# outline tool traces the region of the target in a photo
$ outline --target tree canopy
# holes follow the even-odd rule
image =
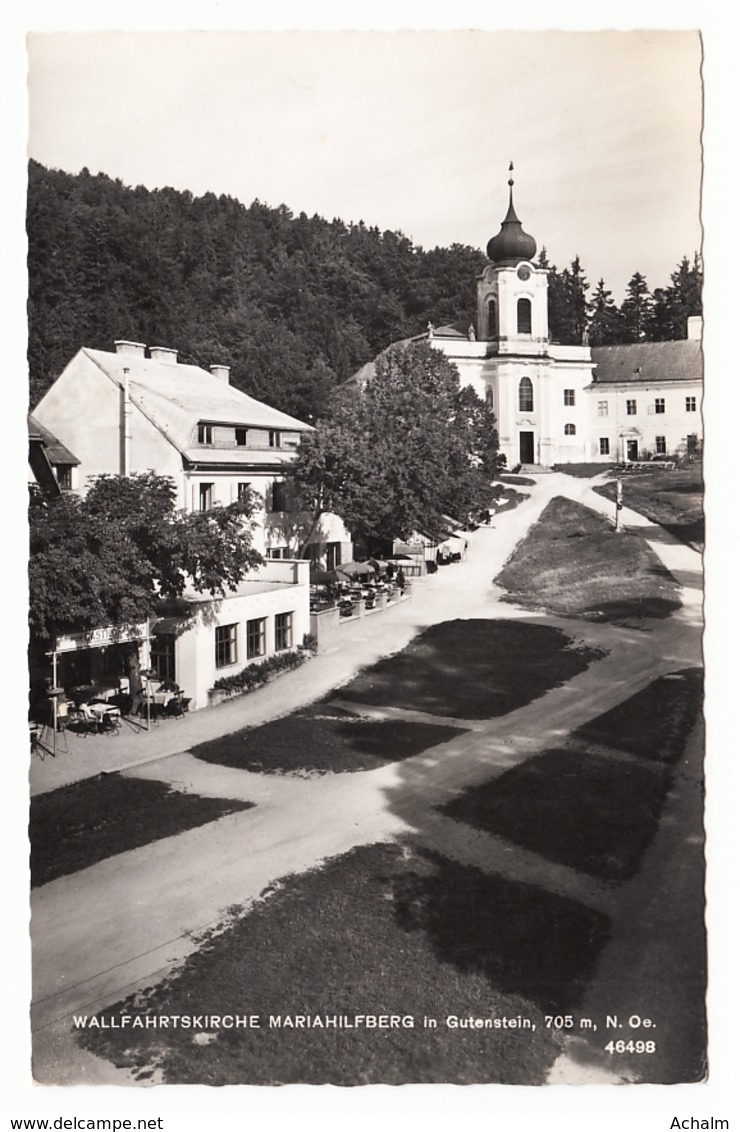
[[[688,318],[702,314],[702,295],[703,273],[698,253],[691,263],[685,255],[671,276],[671,285],[651,292],[645,276],[637,270],[629,280],[623,301],[618,306],[601,277],[591,294],[580,259],[577,255],[570,266],[560,271],[548,260],[547,249],[542,248],[536,264],[548,271],[548,320],[551,339],[562,344],[580,344],[587,338],[592,345],[624,344],[641,341],[662,341],[686,338]]]
[[[424,341],[390,347],[376,360],[375,373],[363,391],[342,391],[335,397],[331,411],[312,432],[302,437],[293,476],[299,504],[316,520],[327,510],[340,513],[356,541],[368,547],[383,539],[407,537],[414,530],[436,532],[445,528],[451,518],[460,523],[490,503],[492,479],[499,465],[493,414],[469,386],[461,389],[457,368]]]
[[[50,500],[32,492],[30,511],[30,628],[33,642],[46,645],[61,633],[108,625],[129,626],[150,617],[163,599],[181,597],[188,585],[201,594],[222,595],[263,561],[251,544],[250,516],[256,504],[253,498],[205,512],[184,513],[175,509],[175,489],[170,479],[150,472],[125,477],[97,476],[84,500],[67,492]]]

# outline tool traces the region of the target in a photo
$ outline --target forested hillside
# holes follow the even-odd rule
[[[129,188],[103,174],[70,174],[30,163],[27,223],[29,247],[29,355],[32,406],[82,345],[111,350],[117,337],[176,348],[181,362],[231,365],[231,382],[245,391],[308,422],[323,415],[331,389],[392,342],[424,332],[427,326],[474,319],[477,276],[487,261],[482,251],[461,245],[423,251],[401,233],[316,216],[294,215],[284,206],[272,207],[257,201],[248,206],[231,197],[163,189]],[[580,343],[587,331],[593,344],[684,337],[687,315],[701,313],[701,271],[698,259],[681,261],[667,288],[650,293],[643,276],[636,272],[619,307],[600,279],[592,295],[578,256],[562,272],[549,262],[544,248],[537,262],[550,271],[549,327],[554,341]]]
[[[232,366],[231,382],[243,390],[307,421],[320,416],[330,389],[395,340],[424,332],[427,324],[470,318],[475,306],[475,278],[486,262],[484,253],[460,245],[423,252],[401,234],[302,214],[294,217],[286,207],[271,208],[257,201],[247,207],[233,198],[208,194],[197,199],[187,192],[128,187],[103,175],[72,175],[31,163],[28,208],[29,270],[29,354],[33,405],[81,345],[110,350],[117,337],[177,348],[180,360],[206,366],[216,362]]]

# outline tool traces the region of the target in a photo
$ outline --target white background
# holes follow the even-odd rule
[[[3,743],[3,941],[0,1039],[4,1051],[0,1071],[5,1113],[23,1116],[162,1116],[169,1132],[213,1127],[235,1128],[273,1126],[273,1114],[302,1113],[300,1127],[407,1125],[415,1113],[434,1127],[450,1127],[462,1113],[467,1127],[513,1129],[669,1129],[673,1117],[725,1117],[737,1128],[737,940],[733,912],[737,904],[737,648],[736,579],[738,571],[737,503],[738,453],[737,449],[738,373],[735,345],[737,319],[737,28],[708,4],[625,3],[618,4],[529,3],[524,21],[521,6],[460,1],[431,16],[427,4],[273,4],[256,7],[243,3],[69,3],[8,4],[0,17],[3,152],[1,290],[5,424],[2,449],[6,537],[2,576],[4,648],[2,652]],[[708,803],[708,919],[710,943],[710,1080],[705,1085],[523,1088],[504,1086],[370,1088],[354,1089],[283,1087],[279,1089],[175,1087],[144,1089],[38,1087],[30,1080],[27,832],[25,618],[26,554],[25,512],[26,448],[25,210],[27,118],[25,34],[29,31],[103,29],[170,30],[212,27],[227,29],[274,28],[381,29],[390,28],[577,29],[699,27],[703,36],[705,55],[705,173],[702,212],[704,222],[707,475],[707,523]]]

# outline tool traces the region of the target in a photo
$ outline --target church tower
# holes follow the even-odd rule
[[[514,207],[513,196],[513,164],[509,165],[509,208],[498,234],[489,240],[486,251],[490,262],[478,279],[478,308],[477,312],[478,340],[488,342],[490,353],[534,356],[546,354],[549,340],[547,306],[548,272],[532,263],[537,250],[536,240],[523,229]]]

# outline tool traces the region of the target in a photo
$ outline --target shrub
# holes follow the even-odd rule
[[[302,652],[284,652],[247,666],[240,672],[219,678],[214,685],[212,691],[223,690],[230,695],[247,693],[266,683],[271,675],[299,667],[307,659]]]

